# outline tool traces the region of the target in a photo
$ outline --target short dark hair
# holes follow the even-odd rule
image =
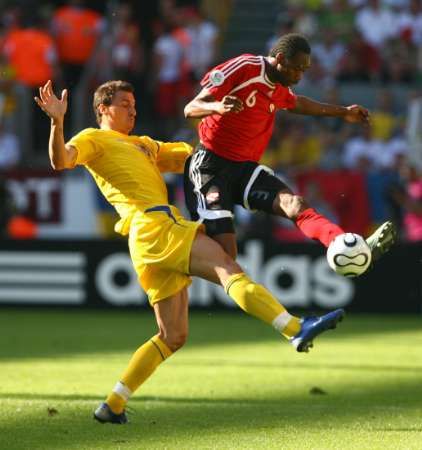
[[[133,85],[128,82],[119,80],[113,80],[102,84],[96,90],[94,94],[93,105],[94,112],[96,116],[97,123],[100,125],[101,123],[101,114],[98,109],[99,105],[103,104],[107,106],[111,105],[115,94],[119,91],[124,91],[134,93],[134,89]]]
[[[271,49],[269,55],[275,57],[278,53],[282,53],[287,59],[291,59],[299,53],[303,53],[310,54],[311,50],[310,46],[306,38],[300,34],[294,33],[290,33],[280,37]]]

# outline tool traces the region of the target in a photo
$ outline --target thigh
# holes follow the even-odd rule
[[[175,294],[191,283],[189,272],[189,261],[192,244],[199,229],[204,227],[199,223],[185,220],[175,207],[165,207],[160,210],[156,209],[136,215],[132,220],[129,236],[129,248],[132,261],[139,280],[152,305]]]
[[[191,249],[190,262],[190,272],[192,276],[196,276],[224,286],[231,275],[243,272],[243,271],[236,261],[227,254],[219,244],[209,237],[199,231],[194,241]]]
[[[187,334],[188,330],[188,297],[187,288],[184,288],[177,293],[154,304],[153,306],[156,319],[160,332],[166,338],[172,337],[173,334]]]
[[[225,233],[234,233],[233,219],[234,201],[233,187],[237,184],[238,173],[236,171],[236,166],[231,162],[217,156],[200,146],[185,166],[184,184],[186,205],[193,220],[202,220],[209,235],[213,235]]]
[[[279,191],[292,192],[288,186],[279,178],[275,176],[273,171],[265,166],[258,165],[250,175],[247,183],[244,183],[243,198],[243,205],[246,209],[262,211],[266,212],[270,214],[274,214],[273,205]]]

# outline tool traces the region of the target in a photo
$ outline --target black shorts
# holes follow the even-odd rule
[[[218,156],[199,144],[192,156],[188,158],[185,165],[184,186],[186,204],[191,216],[192,220],[203,220],[209,235],[234,232],[233,217],[234,205],[240,205],[250,210],[258,210],[273,214],[273,201],[279,191],[289,189],[280,179],[275,176],[272,170],[255,162],[250,161],[240,162],[232,161]]]

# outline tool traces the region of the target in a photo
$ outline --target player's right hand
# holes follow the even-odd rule
[[[39,88],[39,97],[34,97],[34,99],[43,111],[53,120],[63,120],[65,114],[67,110],[67,104],[68,92],[65,88],[62,92],[59,100],[53,92],[52,83],[50,79],[44,86]]]
[[[243,110],[243,102],[238,97],[229,95],[225,95],[227,96],[224,96],[220,103],[220,108],[219,113],[222,115],[233,112],[238,113]]]

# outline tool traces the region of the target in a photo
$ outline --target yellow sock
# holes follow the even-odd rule
[[[172,355],[172,351],[168,347],[158,336],[155,336],[139,347],[132,357],[120,380],[116,385],[113,390],[107,398],[106,402],[114,413],[119,414],[123,411],[126,403],[131,395],[154,371],[159,364]]]
[[[289,314],[282,304],[279,303],[265,287],[252,281],[245,273],[240,273],[231,276],[226,283],[225,289],[228,295],[247,313],[271,325],[288,338],[295,336],[301,329],[300,319]]]

